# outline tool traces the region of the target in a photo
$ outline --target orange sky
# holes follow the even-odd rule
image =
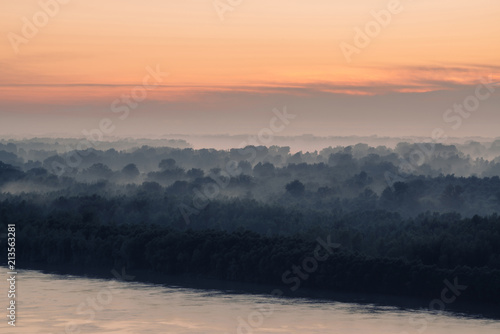
[[[23,37],[23,16],[33,23],[33,17],[42,10],[39,1],[31,0],[3,1],[0,5],[0,63],[0,115],[21,111],[33,112],[27,104],[63,104],[68,105],[109,103],[123,92],[140,83],[147,72],[144,68],[159,66],[168,74],[161,86],[149,92],[148,101],[199,101],[213,93],[237,91],[257,94],[306,94],[312,92],[357,95],[381,95],[393,92],[424,92],[454,89],[479,82],[480,78],[492,75],[497,82],[500,77],[500,0],[400,0],[401,12],[391,15],[391,21],[348,63],[339,46],[342,42],[354,45],[355,27],[363,28],[374,19],[369,12],[387,9],[391,0],[361,0],[343,1],[321,0],[246,0],[225,13],[222,21],[210,0],[167,1],[163,0],[65,0],[37,33],[13,47],[13,35]],[[58,0],[41,0],[40,3],[54,3]],[[306,90],[299,93],[294,88]]]

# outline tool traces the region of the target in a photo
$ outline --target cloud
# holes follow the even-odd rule
[[[387,94],[395,92],[417,92],[461,89],[469,85],[478,83],[481,79],[490,76],[499,77],[500,71],[500,66],[485,66],[470,65],[466,66],[410,66],[388,67],[381,66],[361,67],[355,69],[358,73],[347,80],[340,78],[336,81],[312,80],[305,82],[275,82],[271,81],[250,83],[220,84],[214,83],[209,85],[183,84],[166,84],[157,86],[154,90],[164,92],[167,100],[171,100],[169,92],[181,99],[187,99],[197,96],[225,92],[242,92],[265,95],[274,94],[297,94],[305,96],[321,92],[351,95],[372,95]],[[78,89],[99,89],[103,88],[124,89],[130,89],[141,84],[132,82],[124,83],[94,82],[60,82],[60,79],[52,80],[56,77],[34,74],[25,69],[9,68],[5,62],[0,62],[0,73],[5,78],[17,75],[24,77],[28,76],[31,80],[24,82],[0,82],[0,87],[12,89],[36,88],[41,89],[62,89],[66,88],[69,95],[73,93],[78,97]],[[364,70],[368,74],[363,77]],[[63,58],[71,55],[62,55]]]

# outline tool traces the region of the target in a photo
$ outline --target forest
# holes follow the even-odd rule
[[[64,147],[76,144],[62,140],[34,139],[28,141],[0,140],[0,221],[5,232],[8,224],[16,224],[16,260],[19,267],[47,265],[76,266],[83,268],[113,268],[173,275],[187,275],[225,280],[308,288],[415,296],[438,296],[446,280],[467,286],[459,299],[497,303],[500,298],[500,169],[500,141],[459,143],[453,145],[401,142],[393,147],[363,144],[330,147],[311,152],[292,152],[290,147],[268,146],[249,146],[227,150],[193,149],[184,141],[147,141],[135,144],[131,141],[107,143],[98,148],[65,151]],[[289,272],[290,268],[305,263],[313,257],[318,246],[318,239],[330,241],[338,247],[325,249],[326,260],[317,262],[309,272]],[[0,263],[5,264],[6,248],[2,247]]]

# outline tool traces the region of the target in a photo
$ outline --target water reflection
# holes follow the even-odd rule
[[[452,333],[461,334],[477,333],[486,334],[500,333],[500,321],[475,318],[449,313],[438,314],[425,311],[404,310],[396,307],[293,298],[274,298],[262,295],[240,294],[175,287],[169,287],[147,284],[84,278],[62,275],[50,275],[35,271],[21,271],[18,278],[18,312],[17,325],[13,333],[114,333],[222,334],[226,333],[285,334],[304,334],[329,333],[358,334],[362,333],[379,334],[421,333],[436,334]],[[1,291],[7,291],[7,285],[2,278]],[[0,268],[0,276],[6,277],[6,268]]]

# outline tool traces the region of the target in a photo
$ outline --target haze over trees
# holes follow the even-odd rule
[[[31,263],[126,268],[165,274],[186,274],[249,282],[283,284],[282,274],[294,263],[299,263],[314,250],[317,238],[329,236],[332,241],[341,245],[304,285],[312,288],[417,295],[440,293],[443,279],[457,277],[468,287],[464,299],[498,302],[500,295],[500,176],[500,142],[471,142],[453,145],[402,142],[393,147],[362,145],[328,147],[315,152],[291,152],[290,147],[262,146],[223,150],[189,148],[186,142],[169,141],[169,146],[133,146],[127,141],[114,143],[115,148],[62,151],[60,142],[34,139],[25,141],[0,141],[0,221],[3,225],[16,224],[19,262],[27,266]]]

